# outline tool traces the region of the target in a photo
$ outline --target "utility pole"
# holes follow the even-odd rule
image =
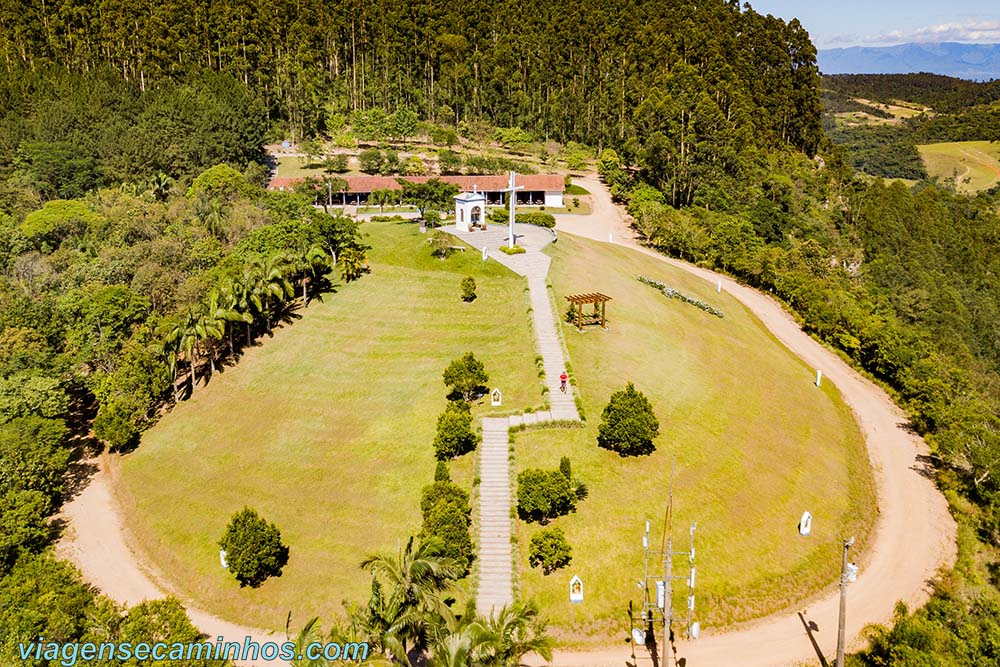
[[[847,585],[854,582],[857,578],[858,568],[855,564],[849,563],[848,558],[849,549],[853,544],[855,539],[853,536],[843,542],[842,557],[842,569],[840,581],[840,598],[837,652],[835,667],[845,667],[845,631],[846,617]]]
[[[687,638],[697,639],[700,630],[698,622],[693,622],[695,574],[695,555],[694,536],[696,524],[690,524],[689,545],[688,551],[674,551],[672,528],[673,468],[671,472],[660,553],[651,552],[649,545],[650,521],[646,521],[642,543],[644,551],[644,574],[639,586],[643,591],[643,604],[640,616],[636,619],[630,602],[629,610],[633,623],[639,622],[642,630],[634,629],[632,635],[633,660],[635,643],[642,643],[649,649],[654,667],[669,667],[672,660],[672,625],[675,620],[683,621]],[[673,592],[675,579],[687,587],[687,611],[680,618],[674,619]],[[680,576],[674,574],[675,556],[686,557],[688,562],[680,565],[679,569],[688,571]],[[661,625],[662,633],[663,659],[660,663],[656,636],[657,625]],[[663,568],[661,572],[650,572],[651,557],[658,556]]]

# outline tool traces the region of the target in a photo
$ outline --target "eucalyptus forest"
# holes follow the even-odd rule
[[[173,641],[198,635],[175,600],[121,608],[83,584],[74,569],[53,556],[50,518],[73,488],[66,476],[72,450],[89,430],[108,447],[127,450],[156,418],[197,388],[196,373],[210,372],[268,333],[336,280],[365,280],[364,225],[313,207],[313,192],[268,192],[266,143],[355,135],[373,115],[405,113],[419,119],[412,136],[447,132],[476,145],[503,131],[531,143],[585,145],[613,196],[627,208],[645,243],[661,252],[728,273],[784,302],[805,327],[891,391],[933,449],[936,475],[960,524],[958,566],[942,576],[926,609],[900,611],[894,627],[871,629],[871,645],[852,658],[857,665],[988,665],[1000,656],[1000,193],[960,194],[951,184],[928,181],[907,157],[873,175],[914,177],[912,188],[857,172],[860,156],[873,142],[913,144],[913,135],[1000,140],[993,100],[996,91],[938,81],[842,81],[825,102],[850,106],[849,95],[895,98],[902,85],[956,114],[834,143],[837,130],[824,124],[815,47],[800,23],[762,15],[734,0],[619,0],[524,3],[288,0],[0,3],[0,663],[14,663],[17,643],[39,636],[65,641],[96,637],[141,638],[150,626],[169,628]]]

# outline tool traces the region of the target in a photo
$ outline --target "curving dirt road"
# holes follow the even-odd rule
[[[867,565],[849,591],[848,635],[855,643],[864,624],[889,620],[897,599],[916,606],[927,599],[929,581],[940,567],[951,566],[955,557],[955,525],[940,494],[929,478],[920,457],[928,452],[925,443],[902,428],[907,419],[882,390],[858,374],[833,353],[802,332],[785,310],[773,299],[722,276],[661,255],[637,245],[620,211],[611,201],[605,188],[595,177],[578,181],[592,193],[593,214],[586,216],[560,216],[557,229],[606,242],[622,243],[715,283],[721,279],[723,287],[755,313],[781,342],[834,383],[855,412],[867,440],[869,454],[874,470],[880,514],[873,533]],[[169,587],[143,566],[129,545],[112,490],[109,462],[100,458],[88,485],[64,506],[62,517],[68,524],[58,551],[80,568],[86,580],[114,599],[131,604],[164,596]],[[740,630],[679,644],[679,654],[692,666],[777,667],[818,661],[802,622],[796,612],[769,617]],[[806,619],[816,624],[815,641],[828,656],[835,649],[838,602],[834,589],[804,609]],[[207,636],[239,640],[248,635],[259,643],[285,639],[263,631],[241,627],[189,606],[190,618]],[[629,656],[627,645],[588,653],[558,652],[551,664],[568,667],[620,667]]]

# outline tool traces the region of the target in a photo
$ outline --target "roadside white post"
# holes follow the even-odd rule
[[[818,369],[817,368],[816,375],[815,386],[818,387],[822,386],[821,385],[822,377],[822,371]]]
[[[722,285],[722,284],[721,280],[718,280],[717,285],[717,293],[721,293]]]
[[[482,249],[482,261],[486,262],[487,258],[487,253],[488,251],[487,246],[483,246]]]

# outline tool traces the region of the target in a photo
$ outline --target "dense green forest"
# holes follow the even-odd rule
[[[385,114],[421,120],[456,136],[514,136],[524,140],[576,141],[601,149],[600,172],[653,248],[730,273],[783,299],[810,330],[893,390],[934,449],[940,480],[959,517],[962,558],[927,608],[873,633],[873,647],[852,659],[859,665],[995,664],[1000,640],[996,619],[1000,564],[1000,222],[997,195],[966,197],[927,182],[910,189],[857,175],[850,156],[883,144],[902,151],[884,175],[915,168],[909,148],[926,139],[998,138],[995,87],[919,75],[901,79],[835,78],[826,103],[857,112],[848,98],[908,99],[949,113],[849,140],[823,132],[815,49],[800,24],[762,16],[732,1],[617,0],[560,5],[535,0],[521,4],[285,1],[287,0],[0,4],[0,473],[0,662],[13,662],[18,640],[141,637],[155,623],[180,640],[194,631],[177,602],[118,608],[80,583],[77,573],[51,556],[52,529],[46,520],[72,490],[63,479],[72,453],[91,431],[109,446],[130,448],[143,428],[197,385],[197,376],[230,362],[315,293],[336,260],[335,280],[362,276],[365,246],[356,222],[316,211],[309,193],[265,193],[262,145],[266,138],[330,135]]]
[[[886,178],[898,178],[921,180],[929,177],[922,158],[917,148],[917,140],[910,128],[896,125],[879,125],[848,127],[838,127],[832,118],[824,118],[824,126],[831,141],[845,151],[853,167],[869,175]]]
[[[519,4],[412,2],[401,0],[322,2],[318,0],[256,0],[248,2],[178,0],[164,3],[124,2],[100,5],[78,2],[40,4],[22,8],[7,4],[0,17],[0,62],[7,74],[52,64],[87,74],[109,66],[140,90],[154,92],[194,68],[207,69],[239,79],[263,101],[269,119],[282,125],[294,139],[337,127],[346,113],[373,108],[414,110],[420,117],[454,125],[485,122],[492,126],[529,128],[538,138],[581,141],[598,146],[629,144],[677,204],[690,204],[700,183],[715,173],[736,174],[742,146],[768,149],[788,145],[813,154],[821,138],[815,50],[802,26],[745,10],[735,1],[620,0],[563,5],[537,0]]]
[[[885,103],[892,103],[900,100],[924,105],[942,113],[952,113],[968,107],[991,103],[1000,99],[1000,80],[977,82],[929,73],[908,74],[857,74],[823,75],[822,88],[848,98],[860,98]]]

